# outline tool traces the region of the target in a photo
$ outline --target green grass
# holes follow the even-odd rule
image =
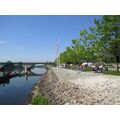
[[[37,96],[33,98],[32,103],[34,105],[48,105],[49,102],[47,98],[43,96]]]
[[[92,71],[92,68],[88,67],[87,67],[82,70],[86,72]]]
[[[106,71],[102,73],[110,75],[115,75],[120,76],[120,72],[114,71]]]

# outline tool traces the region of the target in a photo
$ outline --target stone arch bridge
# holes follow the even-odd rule
[[[44,65],[44,67],[48,69],[51,67],[55,66],[55,64],[51,62],[14,62],[8,63],[4,62],[0,62],[0,67],[8,66],[6,65],[9,64],[19,64],[19,63],[23,65],[25,67],[32,68],[30,67],[34,66],[38,64],[40,65]]]

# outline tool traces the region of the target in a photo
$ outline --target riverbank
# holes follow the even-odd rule
[[[74,105],[72,104],[85,105],[107,105],[107,104],[111,105],[116,104],[120,104],[120,76],[104,75],[100,73],[86,72],[81,72],[79,71],[54,68],[48,70],[48,72],[43,75],[42,80],[39,81],[33,89],[32,92],[32,97],[34,97],[36,95],[44,96],[48,98],[51,105],[62,105],[67,104]]]
[[[35,97],[40,95],[40,90],[39,85],[41,81],[41,78],[32,88],[30,93],[29,93],[27,98],[25,102],[25,104],[30,105],[32,104],[32,99]]]

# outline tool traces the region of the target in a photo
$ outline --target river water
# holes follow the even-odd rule
[[[28,76],[24,76],[18,77],[18,76],[4,81],[3,83],[1,79],[0,81],[0,105],[24,105],[32,88],[35,84],[35,83],[41,79],[41,76],[39,75],[32,74],[34,75],[30,76],[32,75]],[[46,72],[46,69],[36,68],[31,71],[37,74],[42,74]]]

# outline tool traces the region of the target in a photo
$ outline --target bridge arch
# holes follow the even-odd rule
[[[43,73],[41,74],[39,74],[32,72],[33,69],[38,68],[42,68],[46,69],[46,66],[43,64],[34,64],[32,65],[28,68],[29,72],[33,73],[31,74],[39,75],[43,75]]]

